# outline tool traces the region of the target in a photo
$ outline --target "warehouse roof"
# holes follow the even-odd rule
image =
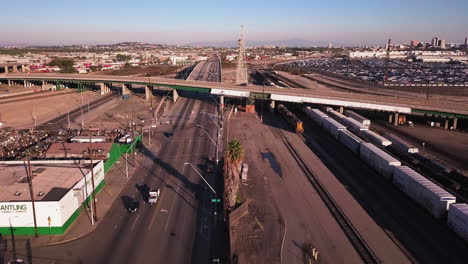
[[[99,158],[101,157],[106,158],[112,147],[113,143],[53,143],[49,148],[46,153],[46,158],[59,157],[82,157],[86,155],[90,152],[95,156]]]
[[[88,173],[89,169],[85,165],[73,164],[31,164],[31,169],[33,177],[33,187],[35,200],[52,201],[60,200],[74,185]],[[27,164],[23,165],[6,165],[0,166],[0,202],[27,201],[31,200],[27,177]]]

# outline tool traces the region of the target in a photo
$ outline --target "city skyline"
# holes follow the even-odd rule
[[[214,4],[207,1],[199,1],[195,3],[188,1],[174,3],[167,1],[140,1],[129,3],[123,1],[101,2],[83,1],[74,4],[52,1],[33,1],[29,0],[19,3],[9,2],[2,4],[4,21],[12,21],[9,26],[0,28],[3,44],[50,45],[93,44],[108,44],[129,41],[181,45],[197,43],[235,42],[241,23],[247,26],[247,41],[268,43],[289,40],[302,40],[312,43],[326,43],[331,42],[337,45],[383,45],[389,37],[395,43],[408,43],[414,39],[428,43],[435,35],[448,42],[462,43],[468,33],[464,27],[468,20],[463,11],[468,9],[468,3],[456,0],[449,1],[442,6],[438,6],[435,1],[414,1],[407,3],[397,1],[390,4],[371,1],[347,1],[322,4],[317,1],[294,0],[289,2],[271,1],[266,4],[259,1],[239,1],[235,3],[220,3]],[[438,17],[450,17],[450,20],[432,19]]]

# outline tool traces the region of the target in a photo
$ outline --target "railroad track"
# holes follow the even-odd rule
[[[61,123],[66,122],[67,122],[69,116],[70,120],[71,120],[78,117],[81,113],[81,108],[79,107],[65,114],[64,114],[46,122],[45,122],[37,127],[37,129],[47,130],[56,129],[60,129],[64,128],[63,124]],[[89,106],[89,111],[87,106],[83,106],[83,114],[95,109],[96,108],[105,103],[115,98],[119,97],[119,95],[114,93],[113,93],[90,103]]]
[[[316,176],[308,166],[283,133],[279,128],[275,128],[278,135],[289,151],[309,180],[317,192],[348,238],[351,243],[362,259],[365,264],[376,264],[381,262],[364,240],[356,229],[348,219],[344,213]]]
[[[70,93],[75,93],[75,91],[71,90],[70,91],[60,92],[55,92],[43,91],[25,94],[16,95],[0,98],[0,104],[5,104],[9,103],[26,101],[30,100],[34,100],[42,98],[47,98],[55,96],[57,96]],[[17,98],[19,99],[14,99]]]

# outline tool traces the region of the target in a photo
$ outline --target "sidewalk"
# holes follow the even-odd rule
[[[136,170],[142,163],[146,166],[151,161],[140,154],[136,154],[136,163],[137,167],[132,166],[132,160],[129,154],[128,165],[128,170],[129,178],[126,177],[125,169],[125,157],[123,156],[118,160],[105,176],[105,184],[101,191],[96,195],[97,213],[98,220],[102,220],[105,216],[115,200],[120,194],[122,190],[126,185],[129,179],[133,177]],[[79,239],[91,233],[102,221],[95,222],[93,227],[91,220],[91,212],[89,208],[84,209],[83,205],[79,215],[63,235],[51,235],[53,236],[42,235],[37,238],[33,235],[25,236],[14,236],[15,243],[20,244],[24,241],[30,240],[31,247],[35,247],[46,246],[64,243]],[[3,240],[11,246],[11,235],[4,235]]]

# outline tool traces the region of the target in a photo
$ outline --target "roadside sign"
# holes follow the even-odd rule
[[[213,199],[211,200],[213,203],[218,202],[218,203],[222,201],[219,199]]]

